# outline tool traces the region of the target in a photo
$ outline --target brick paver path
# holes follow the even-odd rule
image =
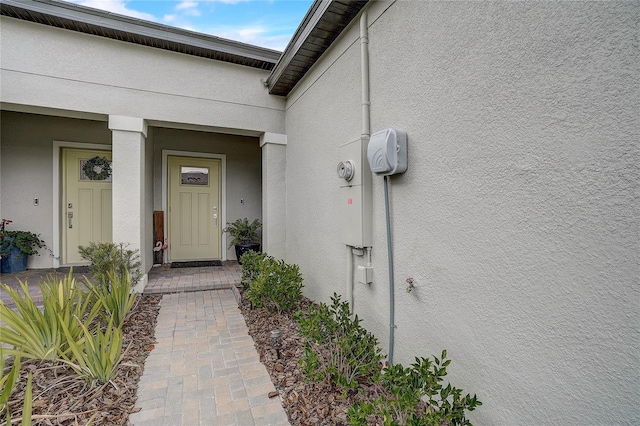
[[[130,415],[130,422],[135,426],[182,425],[238,425],[245,426],[258,425],[290,425],[278,396],[270,399],[268,393],[275,390],[265,366],[261,363],[241,313],[231,290],[216,290],[171,294],[165,295],[162,300],[155,335],[158,342],[147,359],[138,389],[136,406],[141,408],[140,412]]]

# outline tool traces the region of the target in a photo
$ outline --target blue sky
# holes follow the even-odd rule
[[[186,0],[179,1],[166,0],[67,0],[78,4],[177,27],[283,51],[311,4],[312,0]]]

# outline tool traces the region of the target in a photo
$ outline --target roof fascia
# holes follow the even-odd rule
[[[299,51],[309,35],[320,20],[331,4],[331,0],[316,0],[312,5],[302,22],[269,76],[266,81],[266,85],[271,89],[274,82],[279,80],[293,59]]]

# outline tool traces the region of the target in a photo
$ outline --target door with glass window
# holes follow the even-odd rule
[[[62,240],[61,263],[66,265],[86,262],[79,256],[78,247],[87,245],[91,242],[112,242],[112,200],[111,151],[76,149],[62,149],[62,185],[63,189],[61,219]]]
[[[221,176],[221,161],[217,159],[174,156],[169,156],[167,163],[169,188],[168,199],[168,229],[169,257],[170,261],[191,261],[212,260],[221,258]]]

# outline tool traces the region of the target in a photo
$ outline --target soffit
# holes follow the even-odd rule
[[[311,7],[267,80],[270,94],[286,96],[355,17],[368,2],[368,0],[316,0]]]
[[[111,13],[56,0],[0,0],[0,11],[1,15],[74,31],[191,55],[272,71],[282,52],[208,35],[189,31]]]

